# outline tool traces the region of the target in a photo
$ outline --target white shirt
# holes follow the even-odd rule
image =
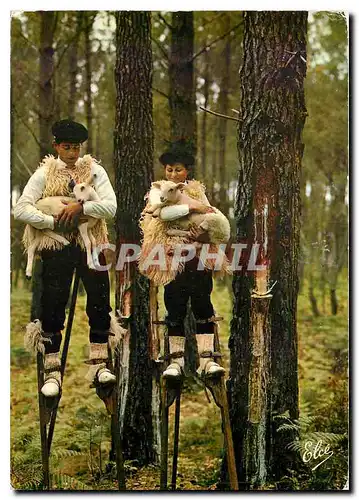
[[[160,214],[160,219],[167,221],[172,221],[185,216],[189,214],[190,210],[188,204],[180,204],[178,205],[166,206],[161,209]],[[157,188],[151,188],[148,201],[150,205],[154,205],[161,204],[160,195],[160,190]],[[204,192],[200,201],[205,205],[210,207],[210,204]]]
[[[39,210],[35,208],[35,203],[42,198],[46,183],[45,166],[38,168],[30,178],[24,189],[22,194],[14,208],[14,218],[32,226],[38,229],[54,229],[54,220],[53,216],[44,214]],[[91,175],[96,174],[94,181],[94,187],[101,201],[88,201],[83,204],[83,213],[89,217],[110,219],[115,216],[117,205],[116,197],[106,171],[101,165],[93,162],[91,168]],[[60,168],[66,168],[66,164],[58,158],[57,161]]]

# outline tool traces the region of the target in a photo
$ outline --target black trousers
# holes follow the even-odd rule
[[[196,320],[206,320],[214,316],[214,309],[211,300],[211,293],[213,288],[212,275],[210,271],[197,271],[186,266],[185,270],[177,275],[177,278],[164,287],[164,300],[167,311],[166,321],[168,328],[168,335],[184,336],[184,320],[186,316],[188,299],[191,299],[191,307]],[[207,322],[202,324],[198,323],[196,333],[213,333],[213,322]]]
[[[58,251],[48,250],[42,250],[43,271],[42,278],[43,282],[42,305],[42,329],[51,340],[51,344],[45,341],[45,353],[58,352],[62,337],[60,332],[64,329],[65,316],[65,308],[69,298],[70,290],[75,266],[77,269],[87,294],[87,301],[86,312],[89,318],[90,332],[90,342],[103,343],[107,342],[107,332],[110,326],[110,288],[108,272],[89,269],[87,265],[86,252],[79,247],[71,244]],[[100,262],[103,266],[105,262],[100,254]]]

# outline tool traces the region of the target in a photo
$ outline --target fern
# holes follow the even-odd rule
[[[51,456],[56,460],[60,460],[60,459],[72,457],[77,456],[86,456],[88,452],[83,451],[79,451],[70,449],[66,449],[58,448],[60,449],[55,449],[51,452]]]
[[[51,475],[52,479],[52,489],[71,490],[92,490],[92,488],[79,480],[65,474],[59,473],[55,473]]]

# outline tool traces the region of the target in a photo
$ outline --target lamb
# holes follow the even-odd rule
[[[191,213],[187,216],[176,220],[174,223],[182,229],[169,229],[166,233],[170,236],[190,236],[189,227],[194,224],[208,233],[210,242],[216,244],[227,243],[230,237],[230,225],[228,220],[222,212],[212,206],[213,213]],[[149,207],[144,211],[155,217],[159,216],[161,210],[164,206],[180,204],[189,204],[190,198],[185,192],[186,188],[186,184],[182,183],[177,184],[171,181],[161,181],[152,183],[152,188],[160,190],[160,203]]]
[[[62,211],[65,206],[63,202],[74,202],[75,200],[80,203],[87,201],[100,201],[100,199],[93,186],[92,187],[93,178],[89,181],[76,184],[74,180],[70,181],[69,185],[73,190],[73,196],[69,197],[59,196],[47,197],[39,200],[35,205],[37,209],[48,215],[57,215]],[[31,242],[28,248],[28,257],[26,271],[26,275],[27,279],[31,279],[34,256],[44,234],[45,235],[59,242],[66,246],[70,243],[65,237],[49,229],[41,230],[35,228],[29,225]],[[92,251],[96,245],[96,241],[92,234],[91,229],[98,221],[98,219],[83,216],[85,217],[81,217],[78,229],[85,245],[87,256],[87,264],[90,269],[95,269],[95,266],[92,255]],[[95,173],[93,177],[97,177]]]

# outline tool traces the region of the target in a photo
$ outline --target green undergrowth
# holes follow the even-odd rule
[[[307,295],[307,286],[304,282],[298,305],[299,369],[301,419],[297,422],[291,422],[282,415],[282,425],[297,426],[301,436],[293,445],[299,452],[309,438],[329,442],[334,455],[314,471],[308,471],[300,475],[295,472],[278,484],[268,484],[268,489],[315,490],[343,488],[347,471],[348,409],[348,387],[347,383],[348,353],[347,285],[344,275],[338,291],[339,312],[337,316],[313,317]],[[103,404],[85,379],[88,336],[88,329],[84,296],[79,296],[77,304],[61,402],[58,413],[51,455],[52,489],[65,490],[116,490],[115,469],[109,461],[110,441],[110,422]],[[42,490],[41,454],[38,419],[36,360],[23,349],[24,328],[29,318],[31,295],[24,287],[12,291],[11,316],[11,485],[18,490]],[[209,403],[201,385],[194,385],[192,390],[187,390],[182,397],[181,410],[177,490],[214,490],[219,479],[223,445],[219,410],[212,401]],[[224,317],[220,327],[221,346],[227,368],[229,356],[228,340],[232,303],[232,293],[229,285],[218,282],[214,286],[213,301],[217,314]],[[159,490],[160,469],[156,464],[140,468],[135,461],[125,462],[127,489],[132,490]],[[173,426],[174,404],[170,410],[170,421]],[[160,315],[163,315],[163,304],[160,300]],[[172,442],[170,443],[169,464],[171,459]],[[170,426],[170,437],[174,430]]]

